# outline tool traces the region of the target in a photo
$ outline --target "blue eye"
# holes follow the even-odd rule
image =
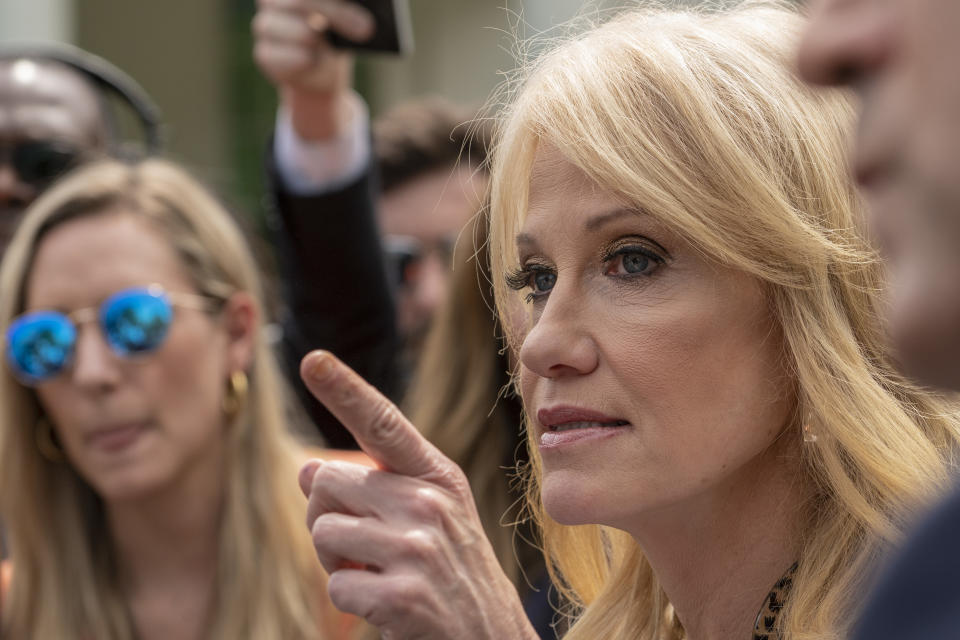
[[[609,255],[605,260],[607,264],[605,272],[608,275],[620,276],[649,275],[665,262],[664,258],[658,255],[651,250],[644,247],[628,246],[620,249]]]
[[[648,257],[640,253],[628,253],[621,256],[624,270],[628,273],[642,273],[648,268],[650,261]]]
[[[556,274],[549,272],[535,272],[532,279],[533,281],[533,287],[536,292],[546,292],[550,290],[554,287],[556,280]]]
[[[557,275],[551,267],[542,264],[528,263],[507,274],[505,279],[508,286],[512,289],[519,291],[526,289],[531,289],[526,298],[527,302],[531,302],[536,298],[546,295],[556,284]]]

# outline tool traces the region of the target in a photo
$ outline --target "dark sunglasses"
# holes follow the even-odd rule
[[[48,140],[30,140],[7,144],[0,144],[0,164],[9,163],[15,170],[22,181],[36,187],[43,187],[74,166],[80,155],[79,150],[73,146],[63,142]]]
[[[416,238],[409,236],[388,234],[383,236],[382,244],[388,271],[395,287],[411,286],[418,279],[424,259],[434,252],[444,264],[450,264],[452,261],[456,237],[454,236],[430,243],[426,243]]]
[[[107,343],[113,352],[122,357],[129,357],[154,351],[163,344],[173,320],[175,306],[206,311],[214,310],[215,299],[197,294],[166,292],[157,285],[123,290],[111,296],[97,308],[80,309],[67,314],[56,311],[36,311],[21,315],[12,322],[6,333],[6,359],[14,375],[25,385],[34,386],[55,377],[71,363],[74,354],[79,324],[96,320],[99,324]]]

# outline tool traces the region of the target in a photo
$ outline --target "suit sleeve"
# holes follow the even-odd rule
[[[909,538],[906,545],[882,574],[876,589],[868,601],[854,636],[854,640],[905,640],[911,638],[926,640],[954,640],[960,637],[960,492],[956,492],[934,512]]]
[[[295,195],[285,188],[270,156],[267,168],[272,199],[268,213],[268,226],[276,249],[281,291],[285,304],[280,320],[282,331],[280,357],[291,384],[311,420],[331,448],[358,449],[352,436],[307,390],[299,376],[299,362],[310,349],[323,348],[334,353],[388,397],[394,394],[396,352],[398,343],[393,299],[384,262],[375,215],[377,184],[372,168],[340,190],[313,196]]]

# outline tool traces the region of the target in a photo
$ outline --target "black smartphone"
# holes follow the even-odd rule
[[[375,31],[372,38],[364,42],[357,42],[330,31],[328,36],[332,44],[337,47],[368,51],[401,54],[410,53],[413,49],[413,37],[408,0],[350,0],[368,9],[375,19]]]

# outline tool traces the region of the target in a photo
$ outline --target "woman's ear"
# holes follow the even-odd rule
[[[257,328],[259,324],[259,312],[258,307],[252,295],[247,292],[240,291],[231,295],[226,302],[221,313],[221,319],[227,335],[227,374],[239,370],[248,371],[253,359]]]

